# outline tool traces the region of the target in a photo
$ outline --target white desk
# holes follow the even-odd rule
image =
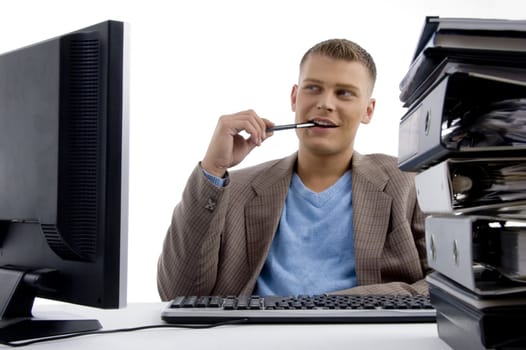
[[[394,324],[382,325],[378,324],[368,325],[355,324],[337,325],[236,325],[200,330],[175,328],[171,329],[155,329],[121,333],[92,335],[31,345],[26,348],[35,349],[71,350],[94,349],[100,350],[133,349],[149,350],[166,349],[174,350],[191,349],[221,349],[228,350],[245,349],[254,350],[263,349],[267,350],[318,349],[336,350],[341,349],[403,349],[450,350],[446,343],[438,338],[436,324]],[[121,310],[102,310],[67,304],[53,305],[35,305],[35,315],[49,315],[57,312],[89,318],[96,318],[101,322],[105,330],[157,324],[163,324],[160,313],[165,304],[159,303],[146,303],[142,304],[131,304]],[[0,345],[0,349],[6,348]]]

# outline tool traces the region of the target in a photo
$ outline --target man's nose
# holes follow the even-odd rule
[[[327,94],[326,94],[322,96],[321,97],[317,104],[317,110],[327,110],[325,111],[330,112],[334,111],[334,105],[331,96],[330,96]]]

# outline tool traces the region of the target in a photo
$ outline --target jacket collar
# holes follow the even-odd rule
[[[284,178],[290,181],[297,159],[298,154],[295,152],[289,156],[278,161],[272,166],[271,173],[265,172],[261,172],[253,181],[252,186],[255,192],[259,194],[263,193],[271,186],[275,184]],[[361,177],[379,191],[383,191],[389,180],[389,177],[382,168],[377,165],[369,158],[355,151],[353,154],[352,163],[352,171],[353,177]]]
[[[285,158],[279,160],[267,171],[262,171],[259,175],[255,177],[252,183],[252,187],[257,195],[262,195],[267,191],[273,186],[277,184],[287,183],[287,190],[290,183],[297,159],[297,152]]]

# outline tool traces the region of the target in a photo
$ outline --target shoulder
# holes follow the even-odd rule
[[[361,154],[356,151],[353,155],[353,166],[365,171],[371,171],[391,173],[398,173],[403,174],[404,172],[399,169],[398,164],[398,158],[390,155],[380,153],[368,154]]]
[[[271,169],[281,162],[284,159],[276,159],[268,161],[259,164],[233,170],[230,173],[230,178],[235,179],[250,178],[256,176],[261,173],[267,171]]]
[[[398,162],[398,158],[390,155],[378,153],[365,155],[355,152],[353,155],[352,170],[355,175],[363,177],[367,181],[375,183],[379,186],[388,185],[408,187],[414,185],[414,173],[403,171],[399,169]]]
[[[386,165],[388,166],[397,165],[397,158],[393,156],[386,154],[380,153],[364,154],[360,154],[355,152],[354,156],[358,156],[363,158],[364,159],[368,160],[380,165]]]
[[[249,184],[266,187],[271,185],[276,182],[291,175],[297,159],[297,154],[295,153],[287,157],[266,161],[266,162],[229,172],[230,179],[231,184],[236,185],[242,185]]]

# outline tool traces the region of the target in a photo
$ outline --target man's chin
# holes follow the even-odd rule
[[[329,142],[310,142],[307,144],[300,144],[300,150],[307,153],[317,156],[324,156],[326,157],[340,155],[346,153],[348,149],[343,149],[334,145]]]

